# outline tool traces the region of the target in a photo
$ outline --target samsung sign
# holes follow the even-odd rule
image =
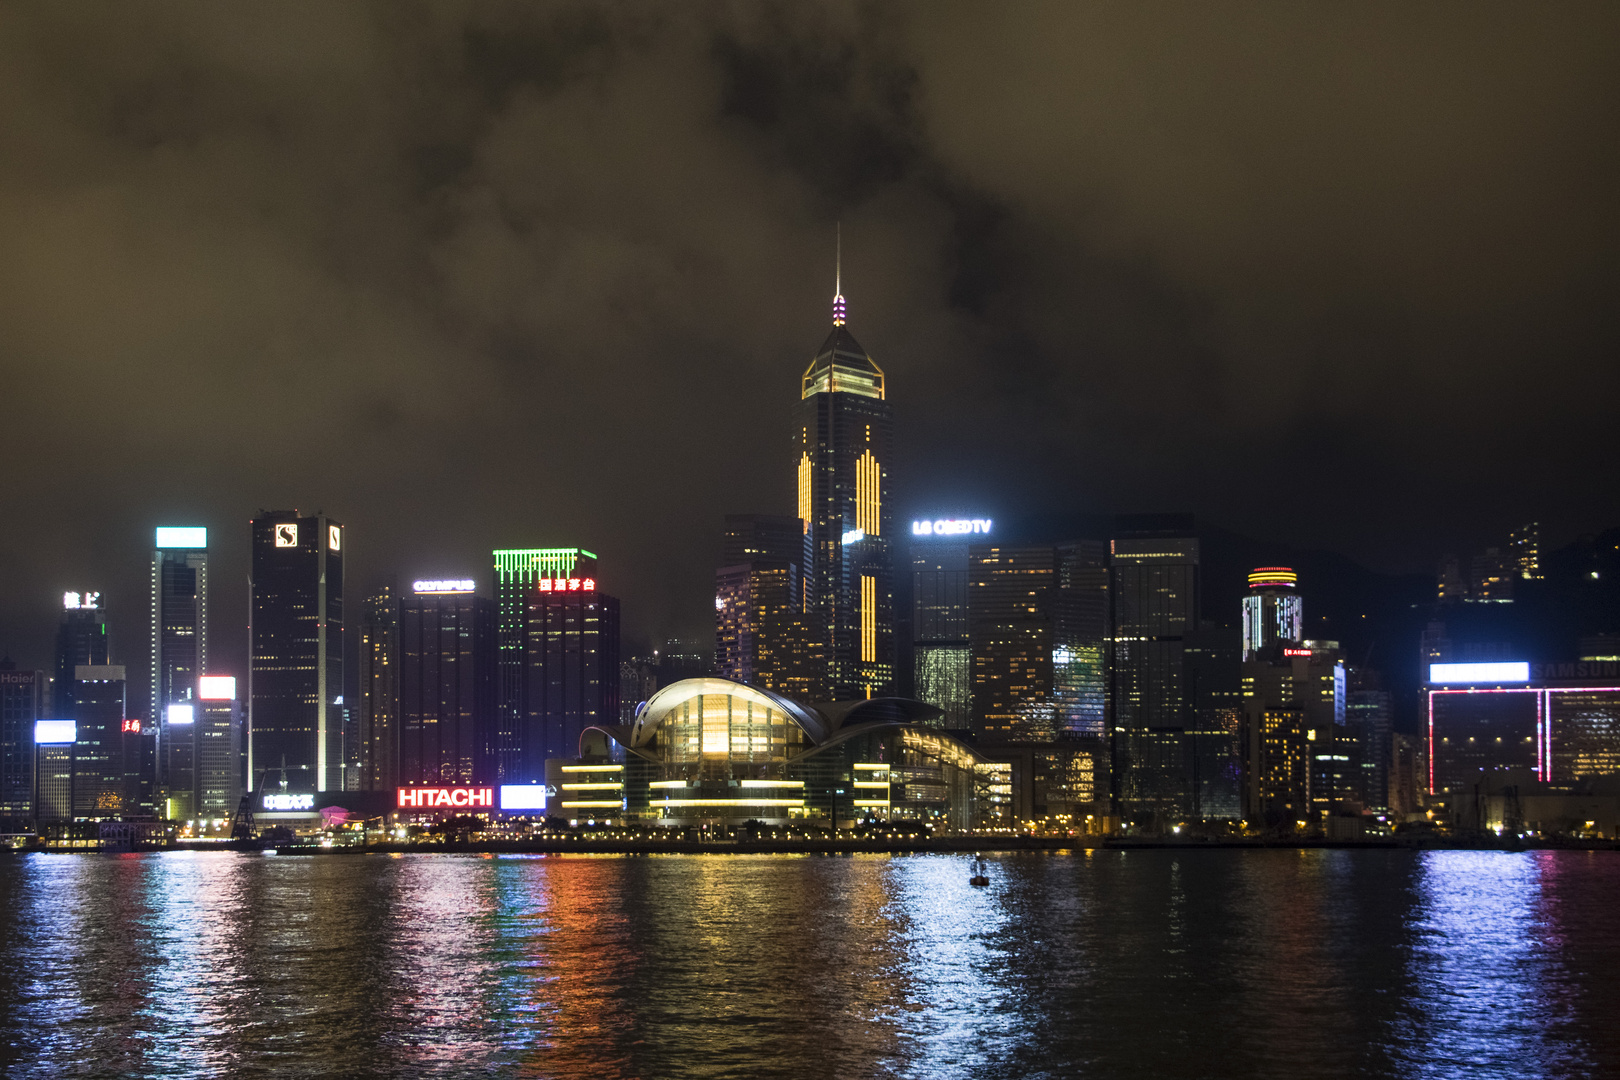
[[[914,536],[950,536],[981,535],[990,534],[992,519],[943,519],[912,521],[911,531]]]

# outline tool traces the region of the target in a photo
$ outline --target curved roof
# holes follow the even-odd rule
[[[843,325],[834,328],[806,369],[802,379],[802,397],[807,398],[818,392],[848,392],[881,399],[885,396],[883,372]]]
[[[816,710],[793,700],[766,690],[718,677],[705,677],[679,681],[659,690],[638,713],[633,723],[622,728],[627,738],[619,740],[632,749],[642,748],[652,741],[657,729],[673,709],[695,698],[713,694],[726,695],[779,711],[789,717],[803,730],[813,744],[825,741],[831,730],[826,718]]]

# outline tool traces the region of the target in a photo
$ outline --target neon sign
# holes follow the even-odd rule
[[[156,527],[155,532],[155,546],[159,549],[206,549],[207,545],[206,527]]]
[[[1282,653],[1286,656],[1308,657],[1312,655],[1313,651],[1309,649],[1285,648]]]
[[[199,676],[198,683],[198,697],[202,700],[234,700],[236,696],[236,680],[234,676],[211,675]]]
[[[537,580],[537,590],[541,592],[557,592],[596,591],[596,581],[592,578],[554,578],[544,577]]]
[[[81,593],[72,591],[63,593],[63,605],[65,610],[90,610],[99,608],[100,591],[94,591]]]
[[[992,519],[936,519],[931,521],[925,520],[913,521],[911,529],[914,536],[949,536],[987,534],[991,532]]]
[[[410,788],[402,787],[397,789],[397,806],[403,809],[417,809],[494,807],[494,789],[490,787],[420,787]]]
[[[475,581],[471,579],[447,579],[443,580],[418,580],[413,583],[413,591],[418,594],[447,594],[470,593],[475,590]]]
[[[141,721],[137,718],[127,718],[122,721],[122,731],[125,733],[139,734],[141,730]]]
[[[278,548],[292,548],[298,546],[298,526],[295,522],[273,525],[274,546]]]
[[[263,808],[268,811],[307,811],[314,809],[314,795],[310,793],[266,793],[263,798]]]
[[[866,538],[866,533],[861,529],[856,529],[847,531],[842,534],[842,544],[847,545],[858,542]]]
[[[1248,584],[1252,588],[1296,587],[1299,576],[1290,568],[1282,567],[1260,567],[1248,574]]]
[[[1530,678],[1529,662],[1496,662],[1483,663],[1431,664],[1429,682],[1433,684],[1529,682]]]

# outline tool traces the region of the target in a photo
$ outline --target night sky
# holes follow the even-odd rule
[[[712,634],[712,575],[724,513],[793,511],[789,415],[803,367],[829,328],[837,222],[853,333],[886,369],[904,452],[892,468],[900,521],[917,511],[1081,520],[1124,511],[1185,511],[1239,534],[1341,553],[1383,572],[1427,572],[1444,551],[1472,552],[1539,518],[1550,547],[1619,522],[1614,415],[1620,388],[1620,4],[1526,5],[456,5],[0,5],[0,443],[7,493],[0,567],[0,648],[25,665],[48,665],[62,590],[102,588],[112,607],[115,657],[144,673],[151,531],[156,524],[207,524],[213,535],[212,646],[216,670],[245,665],[247,518],[261,508],[323,509],[347,524],[352,616],[366,587],[393,575],[487,577],[491,547],[580,545],[600,553],[602,586],[623,599],[627,644]]]

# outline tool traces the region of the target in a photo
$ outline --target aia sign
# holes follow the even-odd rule
[[[459,787],[402,787],[397,789],[397,806],[402,809],[458,809],[481,808],[494,809],[494,787]]]

